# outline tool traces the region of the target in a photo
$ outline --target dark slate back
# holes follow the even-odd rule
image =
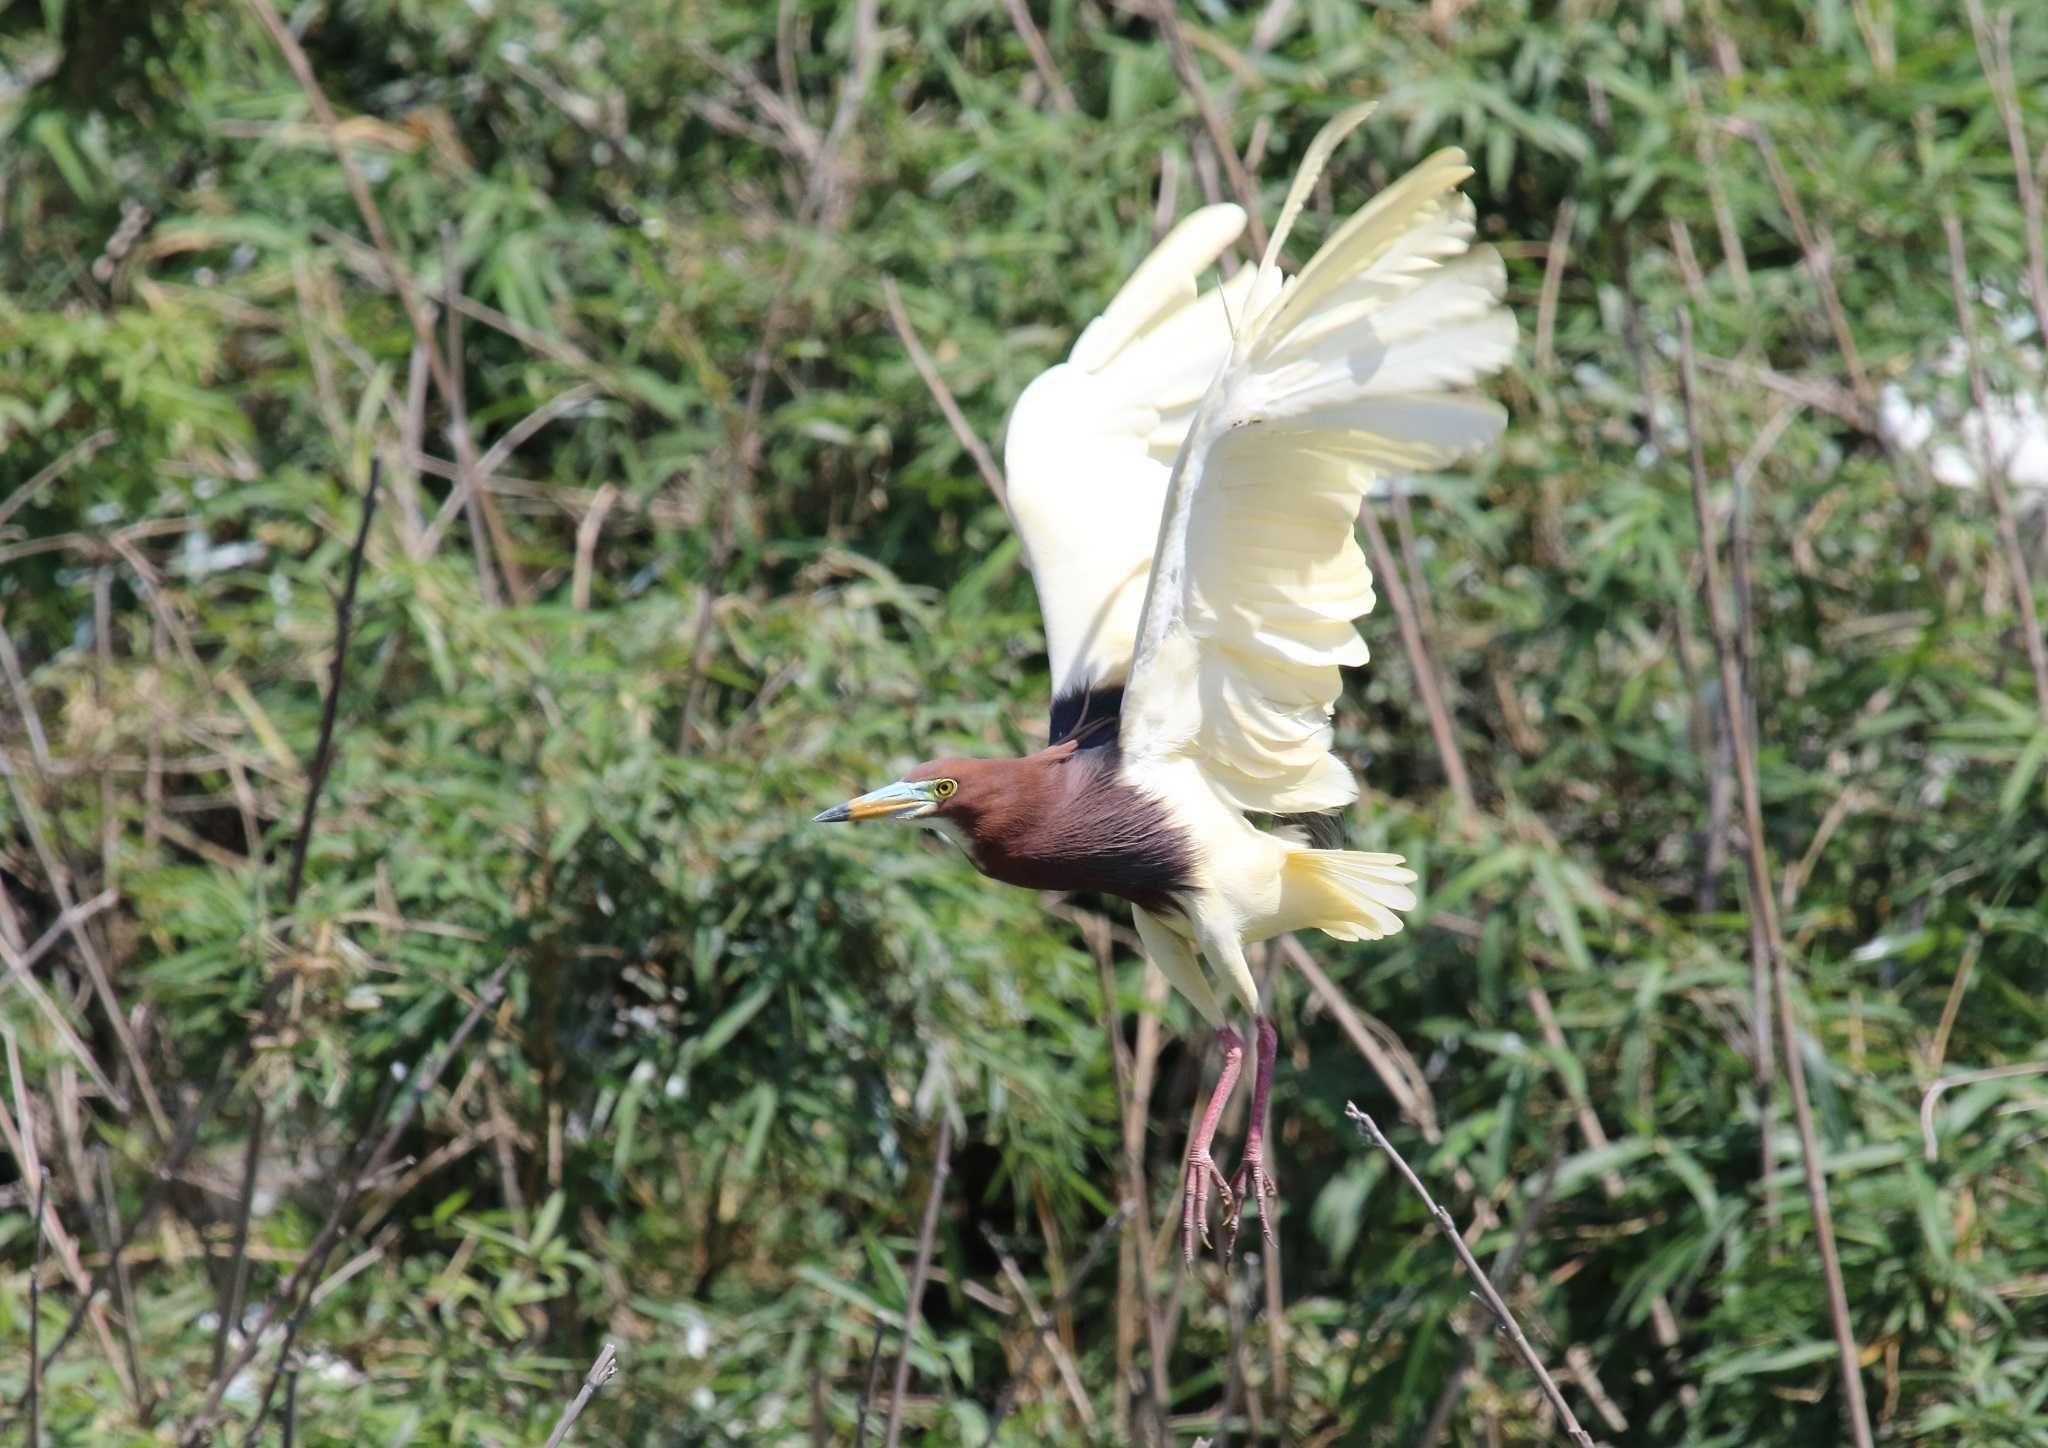
[[[1052,706],[1048,745],[1056,745],[1086,730],[1077,747],[1086,750],[1111,745],[1117,741],[1123,690],[1122,685],[1109,685],[1080,690],[1071,690],[1056,697]]]

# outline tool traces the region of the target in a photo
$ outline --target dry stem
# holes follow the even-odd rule
[[[1772,977],[1782,1068],[1790,1090],[1801,1147],[1801,1160],[1837,1347],[1846,1418],[1857,1448],[1871,1448],[1873,1440],[1860,1375],[1860,1360],[1834,1236],[1833,1222],[1792,1007],[1790,982],[1766,855],[1757,766],[1744,720],[1748,712],[1733,633],[1724,613],[1723,593],[1707,496],[1707,474],[1694,375],[1693,332],[1690,312],[1679,311],[1682,395],[1688,437],[1693,497],[1706,585],[1706,603],[1722,684],[1720,699],[1723,724],[1733,747],[1745,822],[1751,911],[1758,927],[1752,931],[1753,948],[1759,949]]]
[[[951,1121],[942,1112],[930,1186],[925,1203],[914,1264],[908,1287],[900,1351],[895,1365],[890,1405],[884,1433],[884,1448],[896,1448],[901,1431],[901,1414],[908,1385],[911,1349],[923,1293],[929,1271],[945,1182],[949,1174],[952,1139]]]
[[[612,1343],[606,1342],[598,1356],[584,1378],[579,1392],[565,1408],[543,1448],[558,1448],[567,1438],[577,1418],[596,1391],[610,1382],[617,1372],[616,1349]]]
[[[1972,398],[1981,423],[1985,443],[1978,461],[1981,475],[1994,504],[1998,533],[2014,586],[2039,712],[2048,721],[2048,645],[2044,645],[2029,563],[2019,537],[2016,517],[2003,473],[2008,460],[1990,456],[1991,398],[1978,351],[1968,295],[1969,278],[1960,225],[1952,212],[1943,215],[1959,334],[1965,345]]]
[[[1411,1168],[1369,1115],[1347,1101],[1346,1113],[1363,1135],[1387,1156],[1448,1240],[1484,1302],[1532,1372],[1572,1441],[1584,1448],[1594,1448],[1591,1436],[1580,1426],[1556,1384],[1487,1274],[1482,1270],[1448,1211],[1438,1204]]]

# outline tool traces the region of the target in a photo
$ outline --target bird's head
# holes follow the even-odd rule
[[[838,822],[889,819],[938,825],[969,822],[977,814],[991,783],[991,761],[944,757],[917,765],[897,781],[816,814],[814,822]]]

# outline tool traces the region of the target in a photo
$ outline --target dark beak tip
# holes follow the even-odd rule
[[[815,815],[813,819],[813,823],[828,823],[848,821],[851,817],[848,808],[844,803],[829,808]]]

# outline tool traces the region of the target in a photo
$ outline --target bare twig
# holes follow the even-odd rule
[[[1577,209],[1575,200],[1566,197],[1559,206],[1546,254],[1544,274],[1539,299],[1534,359],[1536,370],[1549,372],[1555,366],[1554,343],[1555,317]]]
[[[617,1371],[616,1350],[612,1343],[606,1342],[597,1358],[586,1374],[575,1398],[566,1406],[543,1448],[558,1448],[567,1438],[577,1418],[593,1395],[612,1380]]]
[[[1814,228],[1785,169],[1770,132],[1762,122],[1745,120],[1734,123],[1737,131],[1751,140],[1761,155],[1805,259],[1807,269],[1819,293],[1857,400],[1866,416],[1874,412],[1876,395],[1862,361],[1832,273],[1832,249]]]
[[[1110,923],[1103,917],[1091,912],[1079,918],[1096,961],[1104,1024],[1119,1096],[1126,1242],[1120,1254],[1117,1337],[1118,1373],[1114,1416],[1119,1433],[1128,1433],[1127,1380],[1135,1350],[1136,1330],[1128,1307],[1135,1305],[1147,1335],[1150,1398],[1148,1409],[1156,1418],[1167,1398],[1162,1324],[1154,1296],[1152,1273],[1153,1254],[1144,1161],[1145,1109],[1139,1098],[1139,1070],[1124,1041],[1117,1003]],[[1149,1017],[1140,1019],[1141,1033]]]
[[[248,1231],[265,1123],[264,1105],[259,1101],[253,1105],[248,1135],[244,1145],[241,1185],[238,1192],[231,1253],[222,1295],[222,1304],[209,1375],[217,1379],[224,1364],[230,1334],[239,1325],[248,1281]]]
[[[1962,1072],[1936,1079],[1924,1092],[1919,1113],[1926,1161],[1933,1164],[1938,1158],[1938,1142],[1935,1134],[1933,1114],[1940,1097],[1950,1089],[1986,1081],[2033,1075],[2048,1074],[2048,1061],[2040,1061]]]
[[[1995,28],[1985,15],[1981,0],[1965,0],[1979,59],[2002,119],[2014,163],[2016,189],[2022,202],[2028,259],[2027,291],[2037,326],[2037,337],[2048,343],[2048,244],[2044,244],[2043,204],[2025,131],[2014,79],[2010,44],[2013,15],[2010,9],[2000,12]]]
[[[1171,61],[1182,85],[1193,100],[1209,140],[1220,158],[1235,197],[1247,215],[1247,237],[1255,254],[1264,254],[1268,235],[1260,213],[1256,187],[1230,139],[1226,120],[1203,80],[1177,13],[1178,0],[1153,0],[1153,15],[1168,45]]]
[[[576,549],[571,593],[573,609],[580,612],[589,610],[591,603],[592,575],[595,551],[605,518],[618,496],[616,486],[608,482],[599,488],[589,509],[578,523],[576,535]]]
[[[1056,109],[1069,115],[1078,109],[1074,96],[1061,75],[1043,36],[1031,15],[1026,0],[1004,0],[1005,7]]]
[[[911,1349],[934,1246],[945,1181],[949,1175],[952,1138],[951,1120],[942,1111],[930,1185],[925,1204],[904,1312],[901,1348],[895,1365],[891,1398],[884,1434],[884,1448],[896,1448],[901,1430],[901,1415],[909,1379]]]
[[[999,504],[1008,509],[1005,480],[1001,469],[965,417],[917,335],[904,308],[900,294],[893,278],[885,276],[882,282],[884,296],[891,322],[918,372],[960,444],[973,461]]]
[[[1462,813],[1469,816],[1477,811],[1474,793],[1437,676],[1424,641],[1415,608],[1385,538],[1370,498],[1362,500],[1358,514],[1367,534],[1375,576],[1392,601],[1401,635],[1425,708],[1446,780]]]
[[[1431,1144],[1441,1140],[1442,1133],[1426,1081],[1417,1070],[1408,1070],[1372,1033],[1365,1019],[1296,937],[1290,934],[1279,938],[1279,948],[1308,982],[1316,997],[1329,1012],[1384,1085],[1402,1114]]]
[[[881,1361],[881,1350],[885,1334],[886,1319],[878,1315],[867,1365],[863,1390],[857,1406],[855,1427],[854,1448],[865,1448],[867,1422],[879,1380]]]
[[[84,914],[75,907],[65,868],[27,791],[6,754],[0,751],[0,775],[6,778],[20,818],[62,913],[60,919],[69,933],[143,1102],[150,1121],[160,1139],[169,1140],[172,1130],[142,1049],[115,992],[106,962],[83,924]]]
[[[49,1173],[44,1171],[36,1174],[34,1200],[32,1262],[29,1280],[28,1381],[26,1389],[27,1448],[40,1448],[40,1410],[42,1365],[38,1354],[42,1263],[44,1238],[43,1225]],[[24,1134],[32,1128],[24,1121],[22,1128]]]
[[[123,1346],[128,1377],[134,1388],[139,1419],[146,1423],[152,1415],[153,1407],[150,1388],[141,1367],[135,1300],[127,1262],[115,1260],[115,1283],[123,1330]],[[110,1250],[112,1242],[118,1239],[120,1228],[119,1214],[108,1155],[104,1149],[96,1153],[104,1240]]]
[[[1482,1300],[1532,1372],[1572,1441],[1584,1448],[1593,1448],[1593,1438],[1579,1425],[1563,1395],[1487,1274],[1482,1270],[1448,1211],[1438,1204],[1411,1168],[1369,1115],[1347,1101],[1346,1116],[1355,1123],[1363,1136],[1386,1155],[1449,1241]]]
[[[1109,1242],[1116,1240],[1125,1215],[1130,1212],[1142,1216],[1142,1210],[1127,1203],[1120,1206],[1097,1228],[1065,1287],[1042,1320],[1048,1323],[1067,1308],[1073,1297],[1100,1259]],[[1016,1396],[1017,1389],[1035,1361],[1037,1351],[1046,1343],[1050,1333],[1040,1331],[1013,1373],[998,1394],[984,1441],[985,1448],[991,1448]],[[1020,1296],[1024,1297],[1028,1311],[1032,1310],[1027,1286]]]
[[[320,1229],[291,1275],[265,1302],[243,1344],[213,1381],[196,1421],[210,1422],[229,1384],[261,1350],[264,1332],[304,1290],[308,1308],[313,1284],[317,1285],[327,1260],[343,1234],[345,1220],[367,1184],[378,1176],[416,1115],[421,1103],[500,993],[511,962],[502,963],[476,997],[461,1024],[427,1067],[412,1075],[406,1100],[374,1147],[353,1170]],[[292,1345],[289,1331],[283,1352],[261,1396],[253,1422],[260,1430],[274,1390],[286,1367]],[[303,1317],[304,1307],[293,1318],[293,1329]]]
[[[997,1254],[1000,1269],[1021,1303],[1033,1333],[1032,1347],[1024,1362],[1012,1376],[1012,1382],[1020,1381],[1039,1350],[1050,1352],[1066,1394],[1083,1426],[1092,1431],[1095,1424],[1094,1414],[1072,1356],[1061,1340],[1052,1317],[1044,1309],[1035,1291],[1010,1252],[1003,1246],[985,1222],[982,1234]]]
[[[6,964],[10,978],[21,986],[36,1003],[53,1030],[100,1089],[123,1111],[127,1110],[126,1094],[118,1091],[55,1002],[31,972],[36,962],[62,937],[69,934],[73,926],[112,904],[116,897],[112,891],[104,891],[92,900],[71,907],[24,952],[19,953],[0,935],[0,961]]]
[[[1970,284],[1960,225],[1954,213],[1944,213],[1943,224],[1946,235],[1954,301],[1960,336],[1964,340],[1972,398],[1982,423],[1979,469],[1995,510],[1997,529],[2017,598],[2024,644],[2032,673],[2038,710],[2048,721],[2048,644],[2044,644],[2029,564],[2019,536],[2016,518],[2004,475],[2008,459],[1991,456],[1991,398],[1978,351],[1968,294]]]
[[[115,440],[116,434],[113,429],[102,429],[79,442],[32,476],[0,502],[0,526],[4,526],[15,513],[33,501],[42,488],[80,462],[87,460]]]
[[[437,342],[432,320],[407,270],[403,267],[368,185],[340,135],[340,121],[315,75],[303,48],[270,0],[246,0],[272,36],[305,93],[334,150],[352,196],[418,341],[427,348],[427,363],[437,387],[452,409],[458,405],[460,387],[449,358]],[[475,494],[491,544],[515,602],[529,602],[530,588],[512,550],[510,539],[488,491]],[[474,473],[477,462],[474,445],[465,428],[457,427],[455,439],[460,465]]]
[[[1507,1244],[1497,1254],[1488,1278],[1497,1290],[1514,1281],[1535,1228],[1548,1209],[1563,1156],[1557,1132],[1552,1134],[1547,1164],[1535,1198],[1525,1210]],[[1432,1448],[1449,1426],[1449,1420],[1463,1394],[1465,1378],[1477,1357],[1474,1342],[1468,1338],[1462,1346],[1460,1356],[1446,1380],[1416,1448]]]
[[[302,887],[311,836],[326,778],[331,766],[334,733],[344,681],[355,604],[370,528],[378,500],[381,460],[373,461],[343,591],[335,606],[335,643],[317,741],[285,889],[285,908],[288,913],[296,906]]]
[[[1792,1008],[1790,983],[1767,858],[1756,762],[1745,720],[1744,695],[1731,625],[1726,616],[1708,500],[1704,444],[1696,397],[1692,320],[1689,311],[1679,311],[1682,397],[1688,437],[1694,506],[1706,586],[1706,602],[1722,684],[1720,702],[1724,726],[1732,743],[1745,820],[1750,907],[1757,925],[1751,940],[1764,951],[1772,979],[1782,1069],[1790,1090],[1801,1147],[1802,1167],[1836,1342],[1846,1418],[1857,1448],[1871,1448],[1873,1440],[1860,1377],[1860,1361],[1838,1254],[1818,1142]]]

